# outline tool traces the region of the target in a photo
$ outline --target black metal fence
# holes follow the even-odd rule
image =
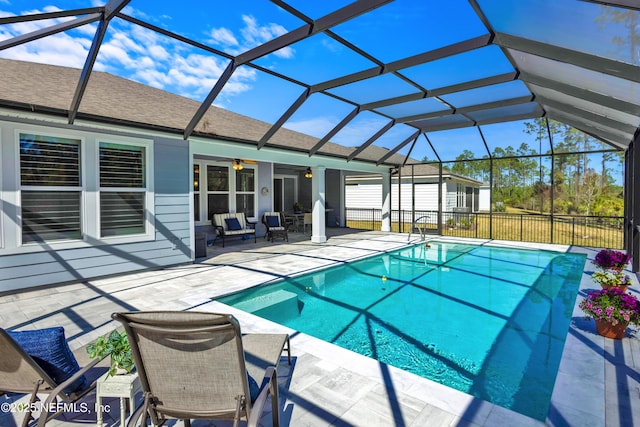
[[[407,233],[411,232],[420,233],[419,229],[429,234],[441,234],[447,236],[561,244],[596,247],[623,249],[623,218],[594,216],[492,213],[450,212],[443,212],[438,223],[439,215],[437,211],[425,211],[395,210],[391,213],[391,231]],[[346,208],[346,227],[380,231],[382,222],[382,209],[362,209]]]

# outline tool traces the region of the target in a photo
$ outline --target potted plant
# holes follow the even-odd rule
[[[615,250],[609,249],[602,249],[596,256],[592,263],[598,267],[604,270],[616,270],[620,271],[625,268],[629,260],[629,256],[623,252]]]
[[[302,213],[303,207],[299,202],[295,202],[293,205],[293,209],[296,214]]]
[[[593,272],[592,277],[593,281],[597,283],[604,289],[615,287],[618,288],[625,293],[630,283],[630,277],[624,274],[620,271],[612,270],[601,270]]]
[[[91,358],[102,358],[108,356],[111,358],[111,365],[109,371],[110,376],[130,373],[134,367],[134,364],[131,349],[126,333],[114,330],[108,335],[99,337],[95,342],[88,345],[86,350]]]
[[[615,288],[606,289],[589,292],[586,298],[581,301],[579,306],[587,316],[595,320],[597,333],[608,338],[623,339],[627,326],[631,323],[638,323],[640,319],[640,303],[636,297],[629,293],[625,293],[619,289]]]

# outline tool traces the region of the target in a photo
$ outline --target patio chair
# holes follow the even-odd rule
[[[280,237],[284,239],[288,242],[288,228],[284,216],[281,212],[265,212],[262,217],[262,222],[266,227],[267,231],[264,237],[273,242],[275,238]]]
[[[0,393],[5,392],[23,393],[29,395],[29,403],[23,405],[24,411],[23,427],[27,427],[34,418],[32,412],[34,408],[42,409],[36,426],[44,426],[47,422],[61,414],[67,408],[72,408],[72,403],[76,402],[94,389],[97,381],[108,369],[107,365],[96,366],[102,359],[90,360],[84,347],[72,353],[67,344],[62,327],[35,330],[10,332],[0,328]],[[38,394],[48,394],[47,398],[41,405]],[[78,360],[88,362],[81,370],[78,365]],[[57,412],[49,413],[49,409],[57,409]]]
[[[200,312],[164,311],[114,313],[111,317],[123,323],[132,347],[132,351],[144,394],[144,401],[130,419],[129,425],[140,422],[145,426],[147,415],[156,426],[168,419],[182,419],[188,427],[191,419],[234,419],[234,427],[243,418],[247,420],[248,426],[257,426],[268,397],[271,394],[272,420],[274,426],[279,426],[278,384],[276,367],[286,345],[290,361],[289,337],[285,334],[249,334],[242,337],[238,321],[232,315]]]
[[[311,234],[312,230],[311,231],[312,221],[312,213],[305,213],[303,219],[303,231],[306,235],[307,226],[309,226],[310,229],[309,234]]]

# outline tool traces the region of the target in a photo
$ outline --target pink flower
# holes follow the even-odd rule
[[[625,293],[616,288],[602,290],[589,292],[586,297],[580,302],[579,306],[585,313],[589,317],[599,320],[606,320],[615,325],[622,322],[629,323],[640,323],[640,303],[636,297],[629,293]]]

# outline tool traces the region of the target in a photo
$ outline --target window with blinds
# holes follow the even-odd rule
[[[81,185],[81,140],[20,133],[20,167],[22,234],[22,243],[69,239],[78,239],[82,238],[81,203],[82,192]]]
[[[146,152],[145,147],[100,142],[99,147],[99,174],[100,196],[100,237],[120,236],[145,233],[146,167]]]

